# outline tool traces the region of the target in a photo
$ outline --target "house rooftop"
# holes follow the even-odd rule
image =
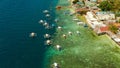
[[[105,32],[109,30],[109,27],[107,26],[103,26],[105,27],[100,27],[100,31],[103,32]]]
[[[119,28],[120,28],[120,23],[114,23],[113,25]]]

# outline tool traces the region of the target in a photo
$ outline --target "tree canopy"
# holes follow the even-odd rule
[[[79,0],[75,0],[71,3],[76,4],[78,1],[79,3]]]
[[[109,29],[114,33],[117,33],[118,27],[117,27],[114,25],[109,25]]]
[[[120,0],[105,0],[107,1],[102,1],[99,6],[103,11],[112,11],[116,12],[120,11],[120,6],[119,8],[120,4]]]
[[[102,2],[101,2],[99,6],[101,9],[101,10],[105,11],[109,11],[112,10],[113,6],[112,5],[109,1],[104,1]]]

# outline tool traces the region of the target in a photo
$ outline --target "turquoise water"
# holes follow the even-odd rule
[[[43,64],[45,53],[48,47],[44,45],[44,41],[43,34],[48,33],[52,34],[54,33],[54,29],[50,30],[46,30],[43,26],[38,23],[39,20],[42,19],[47,19],[42,12],[43,10],[47,9],[51,11],[52,17],[50,20],[48,20],[50,24],[54,23],[53,20],[55,15],[54,14],[54,7],[56,2],[57,4],[57,1],[53,0],[0,0],[0,68],[43,68]],[[30,38],[29,35],[30,32],[36,32],[38,36],[35,38]]]

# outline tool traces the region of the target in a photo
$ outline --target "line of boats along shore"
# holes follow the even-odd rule
[[[56,24],[51,24],[51,25],[45,20],[39,20],[39,22],[37,22],[45,27],[45,29],[49,30],[57,26],[55,25]],[[46,39],[45,44],[46,45],[51,45],[52,43],[51,39],[51,35],[47,33],[46,34],[45,33],[43,37]],[[46,18],[50,18],[51,17],[50,12],[49,10],[44,10],[43,13],[44,13]],[[61,66],[57,63],[55,61],[52,65],[51,63],[51,67],[54,68],[58,68]],[[37,37],[37,33],[33,32],[31,32],[29,36],[29,37],[33,38]],[[55,45],[55,49],[59,51],[63,50],[62,49],[62,47],[58,44],[59,45]],[[63,30],[63,27],[59,26],[58,25],[57,28],[60,32],[61,31]],[[65,40],[67,37],[67,35],[65,34],[63,34],[62,36]],[[59,19],[57,18],[53,20],[55,21],[53,22],[59,22]],[[77,25],[79,25],[83,24],[83,22],[77,22]],[[74,33],[70,31],[69,30],[68,35],[71,35]],[[74,21],[78,21],[78,19],[74,17],[73,19]],[[75,34],[80,35],[80,32],[78,31],[75,32],[77,33]],[[84,24],[84,27],[86,27],[86,24]]]
[[[54,24],[50,25],[46,20],[39,20],[39,22],[37,22],[45,27],[45,29],[49,29],[47,30],[51,29],[57,25]],[[45,45],[51,45],[52,43],[53,42],[49,39],[51,39],[51,35],[47,33],[46,34],[45,33],[43,37],[48,40],[45,41]],[[51,17],[50,12],[49,10],[44,10],[43,12],[45,15],[45,17],[50,18]],[[29,37],[33,38],[37,37],[37,33],[33,32],[32,31],[29,35]],[[51,65],[52,67],[53,68],[59,68],[59,64],[55,62]],[[55,47],[57,50],[61,50],[62,47],[60,45],[56,45]],[[58,25],[58,29],[61,30],[63,28],[59,26]],[[56,22],[58,22],[58,19],[53,20]]]

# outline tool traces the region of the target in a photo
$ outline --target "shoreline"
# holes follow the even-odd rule
[[[61,68],[83,68],[87,67],[92,68],[106,68],[104,67],[112,68],[116,68],[120,67],[120,65],[118,61],[120,61],[120,54],[117,53],[120,53],[120,48],[118,48],[118,45],[106,36],[105,35],[101,36],[98,36],[94,34],[92,30],[91,30],[87,27],[82,26],[84,25],[77,25],[77,22],[72,20],[75,15],[71,16],[67,15],[65,15],[62,13],[66,10],[70,10],[70,8],[66,8],[68,9],[63,9],[59,11],[56,11],[56,13],[58,17],[60,20],[60,22],[57,22],[58,27],[59,26],[62,26],[63,30],[61,31],[60,31],[56,29],[56,31],[55,35],[53,39],[53,44],[48,53],[51,53],[50,62],[49,67],[52,63],[57,62],[59,64]],[[63,49],[62,51],[58,51],[53,47],[58,44],[61,45]],[[62,5],[62,7],[67,3],[67,4],[69,3],[65,1],[64,3],[64,0],[59,0],[59,1],[58,5]],[[67,38],[65,39],[61,36],[64,34],[66,34],[67,36]],[[70,30],[73,34],[74,35],[69,36],[68,33]],[[77,36],[76,31],[80,31],[80,35],[78,35]],[[66,7],[70,6],[68,5],[68,6],[64,6]]]

